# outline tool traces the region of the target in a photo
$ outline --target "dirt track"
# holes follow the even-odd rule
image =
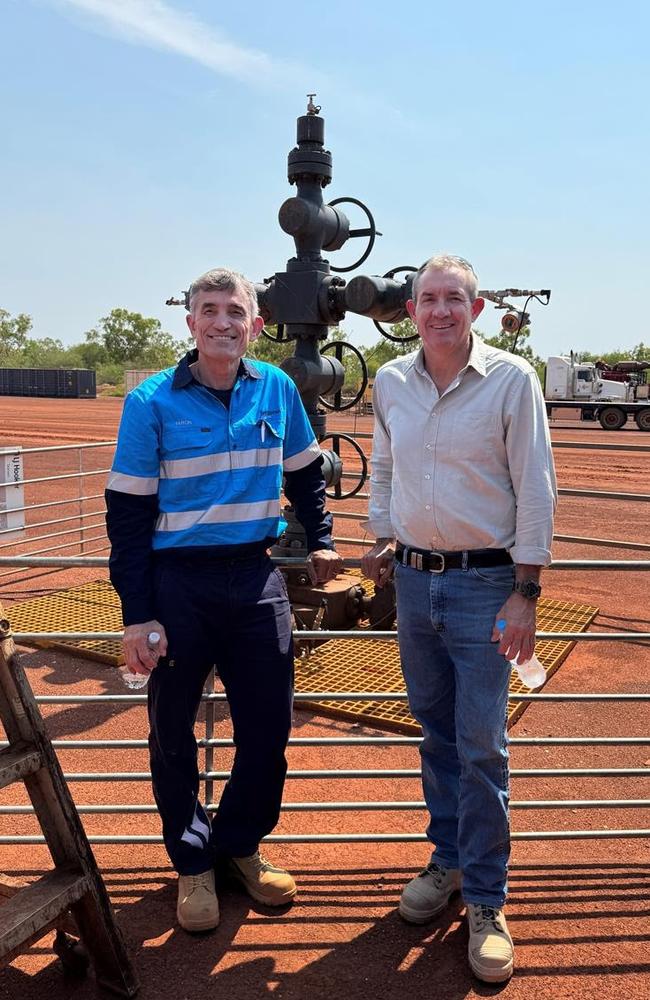
[[[140,974],[143,1000],[228,997],[237,1000],[274,995],[289,1000],[359,1000],[374,996],[395,1000],[410,995],[451,1000],[500,992],[474,982],[465,965],[466,931],[459,903],[426,928],[408,928],[394,912],[401,887],[427,857],[426,844],[272,845],[267,852],[297,872],[302,891],[290,912],[269,915],[229,886],[222,891],[222,924],[216,933],[194,941],[173,927],[174,884],[161,847],[106,845],[95,849]],[[648,840],[628,839],[514,842],[508,915],[517,946],[517,973],[502,992],[511,1000],[589,998],[642,1000],[649,992],[647,945],[650,935]],[[0,443],[34,445],[113,439],[121,407],[121,400],[65,401],[0,399]],[[643,573],[550,571],[545,578],[546,595],[600,606],[594,629],[650,631],[646,577]],[[546,691],[647,691],[650,665],[647,646],[582,642],[546,687]],[[510,736],[645,736],[649,727],[643,705],[553,704],[530,706]],[[650,454],[557,449],[559,486],[647,493]],[[556,533],[649,542],[647,506],[642,503],[562,497],[557,515]],[[110,668],[46,651],[26,653],[23,661],[37,693],[121,692],[121,683]],[[38,1000],[49,994],[85,1000],[95,995],[93,982],[64,986],[46,939],[12,964],[0,980],[1,1000]],[[53,706],[45,711],[53,738],[145,738],[142,708]],[[512,779],[514,800],[650,798],[648,779]],[[423,819],[415,813],[286,813],[278,832],[421,832]],[[513,810],[514,830],[648,828],[648,810],[628,809]],[[512,767],[642,766],[650,761],[650,747],[512,748]],[[306,750],[290,749],[290,768],[417,767],[416,752],[409,748]],[[367,782],[290,781],[284,799],[419,799],[419,782],[402,779],[372,785]],[[145,751],[67,751],[60,754],[65,771],[148,770]],[[21,598],[28,589],[69,586],[103,573],[83,571],[41,576],[32,571],[0,580],[2,600]],[[148,785],[125,781],[116,785],[71,784],[77,802],[150,802]],[[553,424],[553,440],[650,445],[650,436],[631,428],[615,433],[565,424]],[[87,816],[84,823],[90,833],[159,833],[156,816]],[[1,848],[0,871],[33,875],[48,865],[44,848]],[[554,558],[629,559],[648,557],[632,550],[557,543]],[[297,711],[294,735],[346,735],[350,726]],[[37,832],[30,818],[0,817],[1,832]],[[73,460],[50,452],[48,468],[75,469]],[[339,520],[336,533],[353,538],[355,522]],[[94,459],[84,469],[103,468],[108,455],[99,449]],[[24,801],[15,787],[3,792],[2,803]],[[338,509],[359,510],[363,501],[343,501]],[[228,766],[226,753],[217,755],[216,768]],[[370,418],[362,418],[355,429],[369,430]],[[225,717],[215,736],[229,733]],[[341,416],[329,425],[344,429]],[[375,732],[354,727],[354,735]]]

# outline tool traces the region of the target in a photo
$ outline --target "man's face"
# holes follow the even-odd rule
[[[469,345],[471,323],[478,317],[484,307],[484,300],[479,298],[471,302],[464,273],[459,270],[430,269],[421,276],[417,289],[417,304],[411,300],[406,304],[409,314],[415,323],[424,346],[434,354],[447,355],[465,350]]]
[[[200,291],[192,302],[192,312],[186,317],[189,328],[196,343],[200,357],[207,361],[231,362],[238,361],[245,353],[250,342],[256,339],[263,326],[263,319],[258,316],[252,319],[250,304],[247,296],[241,289]]]

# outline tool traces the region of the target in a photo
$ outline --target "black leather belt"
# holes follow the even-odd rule
[[[507,550],[503,549],[488,549],[455,551],[451,552],[422,550],[414,547],[406,546],[398,542],[396,546],[396,558],[402,565],[419,570],[437,574],[443,573],[449,569],[477,567],[486,567],[504,565],[512,565],[512,560]]]

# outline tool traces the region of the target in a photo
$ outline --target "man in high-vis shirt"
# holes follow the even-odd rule
[[[297,890],[292,876],[264,859],[258,845],[278,821],[286,768],[285,751],[292,721],[293,659],[290,610],[285,583],[267,553],[286,526],[281,510],[281,484],[307,534],[309,576],[315,584],[332,579],[343,565],[331,542],[331,516],[326,512],[321,453],[293,380],[275,366],[243,358],[249,344],[263,329],[254,287],[242,274],[218,268],[199,277],[190,287],[188,325],[197,346],[175,367],[148,378],[126,397],[115,456],[106,491],[108,533],[111,542],[110,575],[123,607],[125,664],[131,672],[148,673],[149,743],[154,794],[162,820],[165,847],[179,876],[177,915],[180,925],[190,932],[209,931],[220,922],[213,867],[224,862],[255,900],[275,907],[290,903]],[[231,773],[212,823],[198,798],[199,784],[194,726],[205,681],[213,664],[224,686],[233,724],[235,752]],[[151,650],[148,636],[159,632],[160,642]]]
[[[443,911],[453,893],[462,890],[469,924],[468,958],[477,977],[490,983],[508,980],[514,965],[513,945],[502,909],[506,896],[509,851],[507,713],[510,660],[526,661],[534,652],[537,596],[542,567],[549,564],[556,494],[555,477],[544,403],[536,372],[524,359],[486,345],[470,328],[484,306],[472,266],[462,258],[440,255],[427,261],[415,276],[408,309],[421,338],[420,350],[385,364],[375,377],[373,399],[375,419],[368,527],[378,540],[363,559],[364,572],[380,586],[395,574],[400,655],[412,713],[422,725],[422,782],[430,820],[426,835],[435,847],[426,870],[406,885],[400,900],[400,915],[411,923],[424,923]]]

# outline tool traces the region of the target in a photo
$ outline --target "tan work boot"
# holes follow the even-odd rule
[[[180,926],[188,932],[199,932],[211,930],[217,927],[219,922],[219,913],[218,902],[215,890],[215,883],[214,870],[210,870],[196,875],[179,875],[178,888],[177,917]]]
[[[469,929],[468,957],[470,966],[475,975],[484,982],[493,983],[503,982],[509,979],[512,974],[514,965],[514,947],[502,910],[479,904],[467,904],[467,910]]]
[[[298,891],[293,877],[286,871],[274,866],[257,851],[251,856],[231,859],[229,868],[231,875],[241,882],[250,896],[258,902],[271,906],[281,906],[290,902]]]
[[[460,890],[461,880],[460,870],[454,869],[447,869],[432,860],[427,867],[406,885],[402,893],[399,906],[399,915],[409,923],[420,924],[427,922],[445,909],[452,894]]]

